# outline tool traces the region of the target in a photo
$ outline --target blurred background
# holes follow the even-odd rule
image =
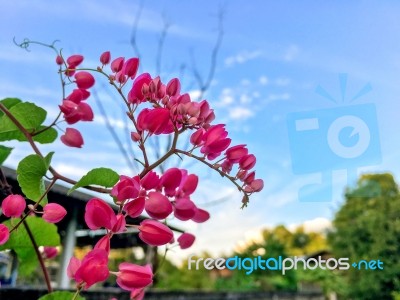
[[[140,57],[140,71],[160,76],[164,83],[176,76],[182,80],[182,89],[196,99],[207,99],[215,111],[217,123],[225,123],[234,144],[245,144],[257,158],[257,177],[264,179],[264,190],[252,196],[248,207],[241,210],[241,196],[229,182],[198,164],[184,162],[191,172],[200,175],[200,183],[193,200],[211,213],[211,220],[201,224],[171,220],[171,224],[196,235],[196,243],[187,250],[172,249],[158,274],[156,288],[165,289],[245,290],[270,291],[317,291],[326,296],[347,299],[392,299],[400,289],[400,196],[397,183],[400,173],[398,150],[400,143],[398,109],[400,58],[399,21],[400,3],[393,1],[318,2],[314,1],[207,1],[73,1],[1,1],[0,36],[0,98],[15,97],[36,103],[47,110],[49,122],[56,116],[62,99],[54,52],[34,44],[28,50],[15,46],[26,38],[48,44],[56,40],[55,46],[62,49],[64,55],[81,54],[85,56],[84,67],[98,67],[100,53],[109,50],[113,56]],[[133,176],[138,172],[127,132],[131,130],[117,96],[104,80],[97,79],[97,85],[89,101],[95,113],[94,122],[77,124],[85,139],[84,149],[69,148],[59,142],[50,146],[41,146],[42,152],[56,151],[52,165],[61,174],[78,179],[94,167],[109,167],[121,174]],[[352,261],[381,259],[384,263],[384,270],[307,270],[292,270],[284,276],[278,272],[258,270],[248,276],[242,271],[219,272],[187,270],[187,258],[191,255],[202,257],[258,256],[347,257]],[[31,153],[30,147],[16,147],[4,165],[14,170],[22,158]],[[127,249],[121,255],[139,258],[138,252]],[[154,156],[162,145],[154,143]],[[163,257],[164,249],[160,248],[158,253]]]

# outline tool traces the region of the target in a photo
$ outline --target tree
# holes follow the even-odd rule
[[[351,267],[343,272],[346,282],[345,297],[353,299],[392,299],[391,293],[399,288],[400,272],[400,195],[398,187],[392,174],[376,174],[362,175],[354,188],[348,188],[345,195],[345,202],[336,215],[334,221],[334,230],[328,237],[336,257],[348,257],[351,263],[361,260],[379,260],[383,262],[384,270],[365,270]]]

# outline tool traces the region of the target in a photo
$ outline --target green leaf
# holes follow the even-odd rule
[[[68,194],[72,193],[75,190],[80,187],[82,187],[92,185],[96,185],[106,187],[111,187],[115,185],[118,181],[119,180],[119,176],[116,172],[111,169],[107,168],[95,168],[90,171],[85,175],[69,190]]]
[[[0,167],[7,158],[11,152],[13,148],[8,147],[0,145]]]
[[[38,266],[38,261],[30,238],[23,224],[21,224],[10,236],[9,240],[5,244],[0,246],[0,250],[10,249],[14,250],[17,254],[20,265],[19,271],[21,275],[30,273]],[[26,219],[26,221],[38,246],[51,246],[55,247],[60,245],[60,238],[57,231],[57,226],[46,222],[41,218],[35,216],[31,216]],[[12,228],[11,220],[6,220],[3,224],[10,228]],[[13,223],[15,224],[15,219]]]
[[[43,108],[39,107],[32,103],[26,102],[15,102],[19,99],[6,99],[8,104],[6,105],[13,105],[8,109],[13,115],[28,132],[33,133],[43,130],[47,126],[42,126],[42,124],[45,120],[47,113]],[[27,141],[26,137],[8,116],[0,115],[0,141],[16,140],[21,141]],[[54,128],[50,128],[32,138],[39,143],[52,143],[57,137],[57,132]]]
[[[20,186],[22,190],[26,197],[34,201],[38,201],[41,197],[45,191],[45,187],[43,178],[46,174],[48,169],[53,152],[50,152],[44,159],[39,156],[35,154],[30,155],[21,160],[17,168],[17,179]],[[45,196],[41,203],[43,204],[47,202],[47,198]]]
[[[6,98],[0,101],[7,109],[9,109],[15,105],[22,102],[20,99],[16,98]],[[4,113],[0,110],[0,117],[3,116]]]
[[[38,300],[72,300],[75,294],[74,292],[62,291],[57,291],[45,295],[39,298]],[[85,300],[85,298],[84,298],[79,295],[74,299],[81,300]]]

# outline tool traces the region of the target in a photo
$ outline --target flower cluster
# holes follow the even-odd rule
[[[108,192],[113,199],[114,207],[101,198],[92,198],[86,205],[84,218],[88,228],[92,230],[105,229],[106,233],[82,259],[72,257],[68,266],[68,276],[76,282],[78,290],[85,289],[108,278],[110,274],[115,275],[117,284],[122,288],[131,292],[131,297],[143,298],[143,289],[153,283],[153,271],[150,265],[141,266],[127,262],[121,263],[117,271],[110,271],[108,265],[111,240],[114,235],[126,232],[128,227],[136,228],[140,240],[151,246],[174,245],[184,249],[191,247],[196,239],[193,234],[186,232],[176,238],[168,223],[171,218],[182,221],[205,222],[210,218],[210,214],[195,203],[193,197],[199,182],[199,177],[185,169],[173,167],[157,174],[156,168],[173,155],[190,157],[204,164],[232,182],[243,195],[243,206],[246,206],[250,195],[263,189],[263,181],[255,176],[256,157],[248,151],[246,145],[231,145],[232,141],[224,124],[214,123],[215,115],[207,100],[194,101],[188,93],[182,93],[180,79],[174,78],[164,84],[160,77],[152,77],[149,73],[137,74],[139,66],[139,59],[119,57],[112,59],[111,54],[108,50],[100,55],[100,65],[92,69],[78,69],[84,59],[82,55],[71,55],[65,61],[61,54],[56,58],[62,80],[64,94],[66,86],[71,84],[75,87],[68,95],[63,97],[59,116],[52,126],[56,125],[61,116],[69,126],[81,121],[92,121],[94,117],[92,109],[86,100],[90,97],[89,89],[95,85],[95,79],[92,73],[103,75],[118,92],[127,108],[127,115],[132,123],[131,140],[137,145],[143,156],[142,161],[135,157],[143,166],[142,172],[134,176],[120,175],[119,180]],[[148,139],[160,135],[170,136],[170,148],[153,162],[146,153]],[[67,213],[59,204],[51,203],[44,206],[42,211],[37,211],[37,205],[28,205],[29,213],[42,214],[43,219],[51,223],[59,222]],[[14,218],[21,217],[26,208],[25,198],[18,195],[11,195],[3,201],[2,210],[5,216]],[[67,146],[80,148],[84,143],[81,133],[75,128],[67,127],[60,139]],[[4,225],[0,223],[0,245],[8,240],[11,231]],[[48,258],[55,257],[58,252],[56,248],[43,248],[43,257]],[[144,214],[147,216],[137,225],[129,224],[129,219],[138,217]],[[183,149],[179,148],[178,139],[189,138]]]

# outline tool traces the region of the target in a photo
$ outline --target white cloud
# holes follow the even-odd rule
[[[229,67],[233,66],[237,64],[242,64],[246,62],[257,58],[261,56],[262,52],[259,50],[248,52],[250,51],[244,51],[232,56],[227,57],[225,60],[225,64],[228,68]]]
[[[299,47],[296,45],[290,45],[285,51],[284,56],[283,54],[283,59],[286,61],[291,61],[295,59],[299,52]]]
[[[251,103],[252,100],[251,97],[250,97],[246,94],[242,94],[240,97],[240,101],[242,104],[246,104]]]
[[[281,94],[270,94],[268,97],[268,102],[283,100],[289,100],[290,98],[290,94],[288,93],[283,93]]]
[[[230,108],[229,111],[229,117],[234,120],[245,120],[253,116],[255,114],[251,110],[245,107],[236,106],[238,107]]]
[[[308,233],[313,232],[317,232],[321,233],[325,232],[332,227],[332,223],[329,219],[320,217],[311,220],[307,220],[302,223],[298,224],[291,224],[287,226],[289,230],[294,231],[299,227],[301,226],[303,227],[305,232]]]
[[[262,85],[266,85],[270,82],[269,81],[268,77],[264,76],[261,76],[259,79],[259,83]]]
[[[290,79],[288,78],[281,77],[276,79],[275,78],[274,84],[278,86],[288,86],[290,83]]]

